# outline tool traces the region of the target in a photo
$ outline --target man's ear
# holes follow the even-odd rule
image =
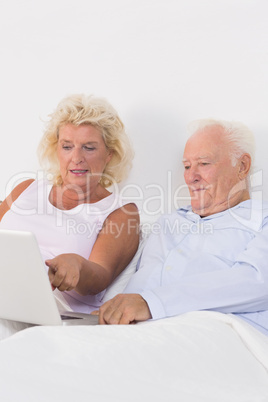
[[[244,153],[239,159],[239,170],[238,174],[240,179],[241,180],[245,179],[249,173],[249,172],[251,165],[251,158],[249,154],[248,153]]]

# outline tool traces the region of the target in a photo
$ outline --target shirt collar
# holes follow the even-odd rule
[[[192,211],[192,207],[190,205],[177,210],[177,213],[184,216],[189,220],[193,222],[213,220],[221,217],[227,214],[230,214],[238,221],[244,226],[249,227],[256,231],[260,230],[262,223],[262,219],[263,203],[258,200],[251,199],[242,202],[233,207],[220,212],[202,218],[202,217]]]
[[[200,220],[198,219],[207,220],[212,219],[223,215],[227,213],[228,211],[238,209],[240,208],[245,209],[252,209],[252,207],[256,208],[257,209],[262,209],[262,204],[258,200],[254,200],[250,199],[242,202],[238,204],[233,207],[211,215],[205,216],[207,217],[202,217],[194,212],[193,213],[191,205],[186,206],[178,209],[177,212],[178,213],[182,212],[183,215],[187,215],[188,218],[192,217],[195,220]]]

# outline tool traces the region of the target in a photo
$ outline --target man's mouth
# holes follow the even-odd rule
[[[207,189],[203,187],[198,187],[200,188],[191,188],[192,193],[193,192],[197,192],[204,191]]]

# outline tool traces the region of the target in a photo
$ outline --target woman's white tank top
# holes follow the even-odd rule
[[[4,229],[24,231],[29,231],[34,233],[37,239],[43,259],[50,259],[60,254],[69,253],[75,253],[80,255],[87,259],[91,252],[93,246],[107,216],[122,205],[117,197],[113,194],[95,203],[89,204],[82,204],[70,210],[62,210],[58,209],[51,204],[49,200],[50,192],[52,188],[52,184],[45,180],[35,180],[18,198],[12,205],[10,210],[5,214],[0,223],[0,229]],[[61,292],[73,311],[88,313],[99,307],[105,291],[95,295],[81,296],[74,291]]]

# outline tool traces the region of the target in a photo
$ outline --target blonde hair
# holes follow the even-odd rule
[[[101,132],[106,148],[112,151],[112,157],[106,166],[101,178],[100,183],[103,187],[110,187],[114,182],[118,183],[126,178],[132,166],[132,162],[134,154],[129,140],[126,134],[124,126],[116,111],[109,102],[102,98],[80,94],[76,94],[65,97],[58,105],[53,113],[49,115],[50,119],[47,124],[46,129],[39,145],[38,152],[40,161],[45,170],[52,175],[53,183],[58,185],[62,184],[62,179],[56,150],[59,136],[59,129],[66,124],[72,124],[76,126],[83,125],[92,125]]]

